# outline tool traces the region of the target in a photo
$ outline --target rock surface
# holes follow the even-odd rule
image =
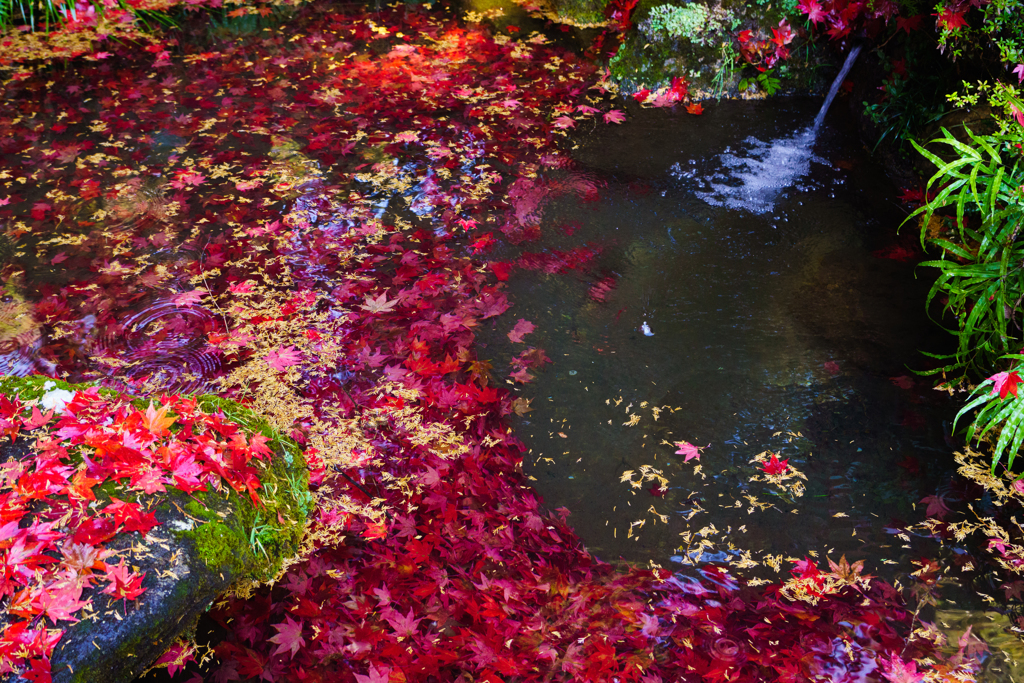
[[[217,490],[187,492],[168,486],[165,492],[139,496],[135,501],[154,514],[159,524],[145,532],[121,532],[103,544],[108,567],[123,560],[136,573],[146,573],[141,586],[146,590],[134,600],[117,600],[101,592],[99,582],[80,596],[92,605],[75,614],[79,622],[61,621],[56,628],[66,629],[51,655],[52,680],[58,683],[78,681],[128,682],[144,672],[181,636],[187,634],[219,595],[272,579],[279,572],[284,561],[298,552],[310,503],[307,467],[297,447],[269,429],[257,416],[238,404],[209,396],[197,398],[202,413],[223,412],[227,421],[240,425],[244,433],[264,432],[274,453],[268,460],[252,460],[261,483],[259,505],[226,484]],[[0,379],[0,394],[20,394],[23,404],[41,398],[45,378],[32,377],[19,380],[11,378]],[[0,463],[33,457],[36,436],[23,431],[13,443],[5,437],[0,445]],[[123,499],[125,490],[114,490],[113,480],[96,490],[95,509],[110,501],[111,495]],[[0,631],[12,623],[10,598],[0,605]],[[75,389],[67,384],[48,381],[49,391]],[[56,559],[62,558],[59,547],[48,553]],[[12,674],[4,679],[11,681],[27,680]]]

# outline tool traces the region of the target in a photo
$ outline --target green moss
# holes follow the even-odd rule
[[[237,528],[232,528],[225,524],[213,521],[199,525],[191,535],[201,558],[208,566],[214,569],[222,569],[230,566],[233,574],[239,574],[238,569],[247,565],[244,555],[248,555],[247,548],[247,539],[239,533]]]
[[[604,3],[600,0],[554,0],[553,5],[557,14],[577,24],[591,24],[605,21],[604,10]]]
[[[210,569],[220,572],[228,570],[237,578],[264,581],[274,577],[285,559],[298,552],[312,504],[312,497],[308,489],[308,469],[301,450],[294,441],[282,435],[251,409],[230,400],[210,395],[196,396],[200,408],[206,413],[222,413],[227,420],[239,425],[248,436],[258,432],[269,439],[269,446],[276,455],[268,460],[255,459],[250,463],[256,470],[261,487],[258,491],[260,504],[254,504],[247,493],[240,494],[226,485],[222,491],[199,491],[187,494],[171,487],[158,500],[158,507],[172,516],[175,509],[185,511],[196,523],[192,529],[171,531],[190,544],[195,555]],[[22,400],[37,400],[49,391],[57,389],[71,391],[87,389],[94,385],[69,383],[36,375],[25,377],[0,376],[0,393],[21,396]],[[112,494],[124,499],[125,494],[113,480],[96,487],[108,500]],[[150,404],[149,398],[132,398],[132,406],[142,409]],[[101,388],[99,393],[110,398],[118,396],[117,391]]]
[[[305,522],[311,508],[312,498],[308,491],[308,471],[300,450],[296,451],[288,462],[283,455],[268,462],[255,461],[262,487],[259,491],[260,504],[255,506],[247,494],[240,494],[234,490],[195,492],[190,496],[174,491],[171,499],[176,506],[185,511],[196,524],[192,529],[173,532],[191,545],[194,554],[211,569],[220,572],[229,571],[238,578],[264,582],[276,576],[284,560],[297,552],[305,530]]]

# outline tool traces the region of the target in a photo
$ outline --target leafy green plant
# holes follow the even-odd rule
[[[884,82],[880,88],[884,95],[881,101],[874,103],[864,102],[864,113],[878,128],[879,133],[872,151],[876,151],[883,142],[890,141],[900,147],[918,131],[924,127],[939,120],[948,110],[940,103],[936,103],[933,98],[920,97],[918,92],[921,78],[916,72],[913,77],[896,75]]]
[[[638,28],[647,36],[654,40],[658,40],[664,37],[675,40],[686,39],[697,45],[712,45],[716,36],[724,33],[732,24],[735,17],[730,11],[717,8],[713,10],[698,2],[680,6],[665,4],[654,7]]]
[[[1016,351],[1020,341],[1021,322],[1017,317],[1024,299],[1024,240],[1018,241],[1024,217],[1024,165],[1020,145],[1024,137],[1021,130],[1008,134],[978,135],[964,127],[969,142],[963,142],[946,129],[930,144],[944,146],[951,154],[952,160],[947,160],[912,141],[914,148],[939,169],[927,182],[925,196],[935,195],[908,217],[907,221],[920,217],[922,245],[929,243],[942,249],[941,258],[920,264],[939,269],[939,276],[927,295],[928,306],[944,296],[944,310],[955,317],[958,341],[956,353],[935,357],[950,361],[947,365],[931,372],[962,372],[971,367],[988,368],[998,358]],[[949,208],[956,209],[951,228],[936,229],[950,221],[938,217],[935,213]]]
[[[739,91],[745,91],[753,86],[755,86],[770,96],[776,93],[781,86],[781,81],[774,76],[775,69],[769,69],[751,77],[742,79],[739,84]]]
[[[961,417],[975,409],[981,408],[968,428],[967,441],[976,439],[980,441],[990,436],[998,435],[992,456],[991,466],[993,474],[1003,455],[1007,455],[1006,468],[1010,469],[1024,439],[1024,396],[1018,396],[1017,385],[1021,380],[1017,371],[999,373],[988,378],[973,390],[966,405],[959,411],[954,422],[954,429]],[[1024,355],[1011,354],[1005,358],[1012,360],[1024,360]]]
[[[723,41],[720,45],[720,64],[714,75],[712,82],[712,96],[719,100],[725,93],[735,73],[738,55],[731,41]]]

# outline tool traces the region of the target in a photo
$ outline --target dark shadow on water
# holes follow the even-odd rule
[[[945,425],[952,406],[909,370],[927,367],[917,349],[941,350],[948,341],[923,314],[927,277],[916,280],[912,263],[895,259],[912,249],[914,234],[895,235],[906,213],[893,201],[897,194],[860,146],[840,110],[832,113],[811,147],[801,137],[821,103],[813,98],[773,101],[772,105],[725,101],[698,117],[666,110],[631,111],[626,125],[600,128],[578,151],[575,176],[598,186],[599,199],[560,199],[547,208],[542,241],[524,246],[525,251],[552,253],[586,245],[600,253],[592,263],[568,272],[520,271],[509,280],[517,314],[539,328],[529,343],[543,348],[554,363],[521,391],[535,408],[516,427],[530,449],[525,468],[550,507],[569,507],[574,527],[597,556],[681,568],[689,560],[733,560],[748,575],[778,578],[771,564],[809,554],[866,559],[870,572],[886,576],[907,569],[908,548],[894,533],[924,516],[915,506],[953,466]],[[807,476],[801,496],[755,480],[761,468],[750,460],[770,449]],[[699,472],[674,451],[679,440],[703,447]],[[505,330],[496,330],[488,343],[503,348]]]

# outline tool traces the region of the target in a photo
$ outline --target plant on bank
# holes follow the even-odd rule
[[[942,374],[947,381],[956,382],[971,370],[985,372],[988,368],[1009,365],[1011,370],[994,374],[975,388],[955,421],[977,409],[967,433],[968,440],[995,440],[992,456],[993,472],[1005,454],[1007,467],[1011,467],[1024,439],[1024,399],[1017,398],[1018,375],[1011,367],[1023,360],[1022,335],[1024,328],[1024,176],[1024,106],[1015,87],[1000,83],[966,87],[965,93],[949,97],[960,106],[976,106],[984,95],[996,113],[996,130],[990,134],[976,134],[965,126],[959,136],[944,128],[926,149],[913,140],[912,145],[937,168],[925,186],[925,203],[906,219],[918,219],[922,244],[936,246],[942,251],[939,258],[920,264],[940,271],[927,296],[927,306],[940,302],[955,326],[949,331],[957,336],[956,352],[945,355],[928,354],[946,363],[926,374]]]
[[[0,0],[0,68],[17,68],[18,64],[81,57],[94,60],[110,58],[113,41],[134,41],[151,44],[147,51],[154,53],[157,67],[165,64],[167,52],[152,31],[158,26],[177,26],[182,13],[204,9],[220,14],[224,23],[251,15],[266,16],[281,8],[301,4],[302,0],[94,0]]]
[[[1001,130],[989,135],[976,134],[964,126],[965,141],[942,127],[942,136],[929,143],[935,153],[913,141],[914,147],[938,169],[925,185],[926,202],[906,219],[919,219],[921,242],[941,248],[940,258],[920,264],[938,269],[940,274],[927,296],[928,305],[940,301],[956,326],[950,331],[958,337],[956,352],[939,358],[949,362],[932,373],[964,373],[969,369],[987,369],[999,358],[1019,350],[1024,298],[1024,240],[1018,240],[1024,215],[1022,142],[1024,130],[1016,120],[1003,123]],[[1004,87],[999,89],[1011,112],[1021,110],[1015,94]]]

